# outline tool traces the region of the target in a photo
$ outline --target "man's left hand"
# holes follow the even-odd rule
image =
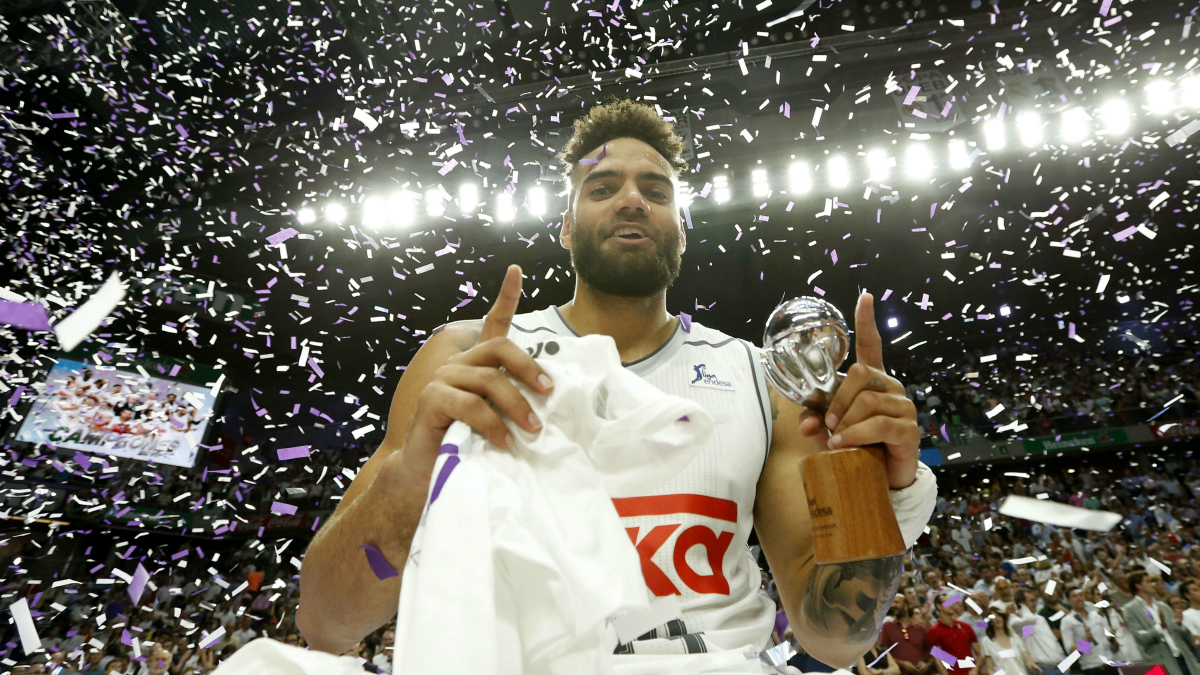
[[[805,436],[815,436],[827,428],[834,434],[827,442],[830,449],[883,444],[886,448],[887,470],[890,489],[901,489],[910,486],[915,480],[921,435],[915,405],[907,398],[903,383],[885,373],[882,356],[882,339],[875,322],[872,294],[863,293],[858,300],[855,316],[856,363],[852,365],[838,387],[823,422],[816,414],[807,414],[799,429]]]

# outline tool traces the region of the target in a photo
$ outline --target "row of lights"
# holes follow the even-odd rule
[[[449,201],[456,201],[460,214],[475,215],[481,205],[479,190],[474,183],[463,183],[456,200],[440,185],[426,190],[423,194],[405,190],[386,198],[369,197],[363,201],[361,209],[362,226],[374,229],[393,227],[405,228],[414,224],[421,204],[429,217],[442,217],[447,211]],[[1099,136],[1117,136],[1127,131],[1132,123],[1132,112],[1123,100],[1117,99],[1098,107],[1094,112],[1101,124],[1093,131],[1094,116],[1078,106],[1060,114],[1059,138],[1066,144],[1080,144],[1091,134]],[[1169,82],[1160,79],[1145,86],[1145,108],[1153,115],[1164,116],[1181,107],[1200,111],[1200,76],[1190,76],[1179,83],[1178,90]],[[1015,115],[1016,140],[1026,148],[1037,148],[1045,143],[1048,123],[1036,112],[1023,112]],[[905,150],[904,171],[911,180],[923,181],[929,178],[936,166],[927,143],[911,141]],[[891,169],[897,166],[897,159],[880,147],[866,152],[867,182],[880,182],[888,179]],[[1009,125],[1005,119],[993,118],[982,123],[983,146],[991,153],[1009,148]],[[853,175],[848,155],[832,155],[823,168],[830,189],[849,188]],[[805,194],[813,189],[813,173],[818,167],[797,160],[788,167],[788,194]],[[974,155],[970,147],[978,144],[960,139],[948,141],[948,164],[952,170],[964,170],[971,165]],[[506,223],[514,221],[519,214],[513,193],[498,189],[493,202],[495,220]],[[536,218],[543,218],[548,211],[548,195],[543,187],[534,187],[526,192],[525,208]],[[772,191],[767,169],[759,168],[751,171],[751,190],[755,197],[767,197]],[[712,178],[712,194],[718,205],[728,202],[732,196],[728,175],[717,175]],[[324,206],[324,218],[340,224],[347,218],[346,208],[336,201]],[[303,207],[297,213],[298,223],[305,225],[316,222],[318,215],[313,207]],[[678,203],[688,207],[693,199],[686,183],[682,183]]]

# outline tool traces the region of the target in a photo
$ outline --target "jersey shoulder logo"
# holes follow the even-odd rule
[[[705,364],[697,364],[692,366],[696,376],[689,383],[691,386],[704,387],[732,391],[736,390],[733,383],[709,372]]]

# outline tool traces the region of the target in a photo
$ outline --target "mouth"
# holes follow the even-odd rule
[[[650,241],[647,230],[642,226],[634,223],[623,223],[615,227],[610,235],[609,239],[618,239],[624,242],[634,243]]]

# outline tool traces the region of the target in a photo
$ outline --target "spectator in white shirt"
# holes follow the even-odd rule
[[[1068,652],[1076,651],[1081,640],[1091,644],[1087,654],[1080,649],[1080,657],[1078,662],[1085,675],[1105,673],[1110,672],[1105,661],[1112,661],[1112,655],[1105,632],[1108,627],[1104,618],[1092,607],[1088,607],[1082,589],[1072,588],[1068,596],[1071,611],[1064,616],[1060,625],[1064,650]]]
[[[1014,611],[1009,618],[1014,634],[1022,636],[1026,650],[1034,661],[1042,670],[1044,675],[1062,675],[1056,666],[1067,656],[1045,617],[1038,614],[1038,596],[1036,592],[1019,589],[1014,592]],[[1031,625],[1031,630],[1025,631]]]
[[[1200,648],[1200,584],[1195,581],[1189,581],[1182,584],[1180,591],[1181,596],[1189,602],[1190,607],[1184,610],[1182,625],[1192,638],[1193,646]]]

